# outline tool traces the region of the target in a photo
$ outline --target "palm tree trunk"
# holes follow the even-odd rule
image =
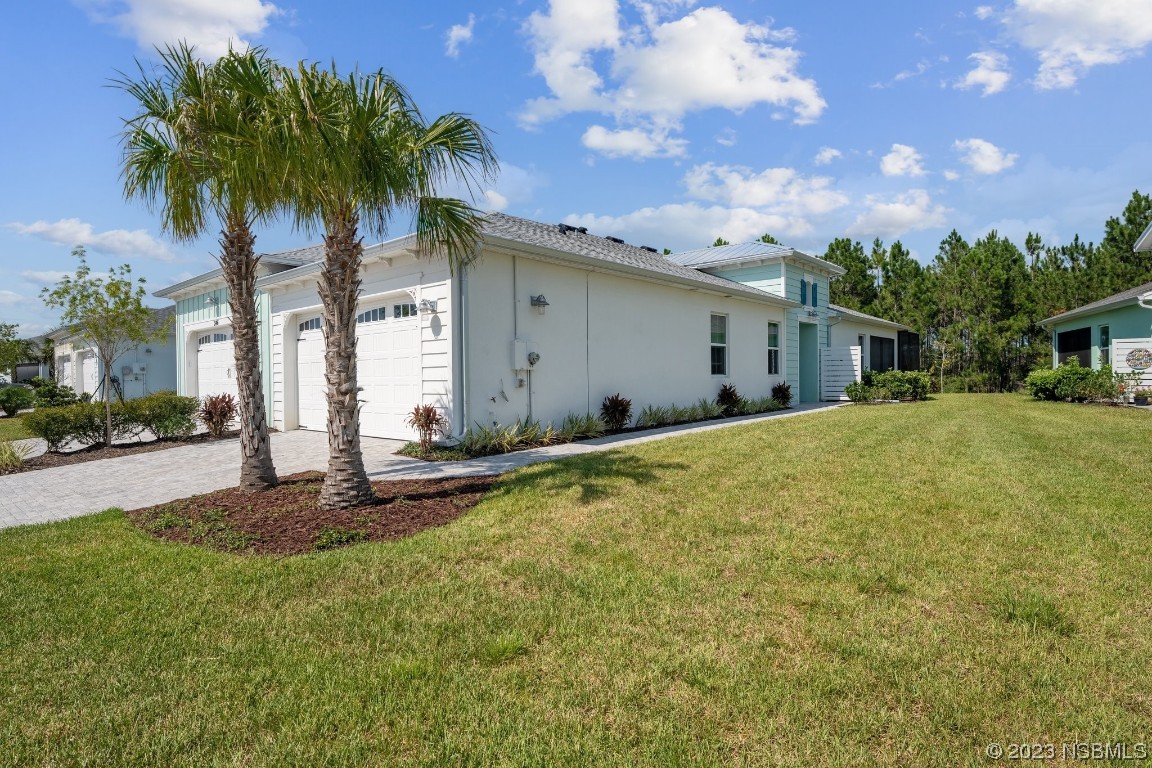
[[[319,291],[323,305],[322,329],[325,342],[325,375],[327,386],[329,464],[320,496],[320,506],[325,509],[336,509],[362,505],[372,500],[374,495],[364,467],[360,441],[355,322],[356,310],[361,284],[362,243],[357,234],[358,217],[350,207],[338,213],[325,236],[325,263],[319,279]]]
[[[220,241],[221,251],[220,264],[228,286],[233,326],[235,367],[239,398],[240,443],[242,456],[239,489],[249,491],[262,491],[277,486],[278,479],[272,457],[259,361],[260,355],[258,329],[255,304],[255,284],[259,259],[254,250],[254,239],[247,218],[229,216]]]

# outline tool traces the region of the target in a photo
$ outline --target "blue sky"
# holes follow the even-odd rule
[[[785,243],[819,254],[833,237],[900,239],[926,262],[952,227],[971,240],[995,228],[1022,244],[1025,233],[1036,230],[1050,243],[1068,242],[1074,234],[1098,242],[1106,217],[1119,214],[1134,189],[1152,190],[1148,47],[1152,40],[1152,4],[1144,0],[1013,0],[990,4],[955,2],[841,3],[655,0],[526,0],[510,3],[389,3],[300,0],[79,0],[16,4],[0,32],[0,174],[0,321],[18,322],[25,333],[41,332],[56,320],[37,297],[40,289],[74,268],[71,246],[84,242],[96,268],[129,262],[153,290],[214,267],[215,231],[193,244],[174,244],[159,229],[159,217],[120,194],[117,135],[132,105],[107,82],[164,42],[186,38],[210,57],[234,42],[264,45],[281,61],[335,60],[340,68],[385,69],[406,84],[426,113],[469,112],[492,131],[503,170],[479,202],[484,206],[539,220],[574,223],[633,242],[678,250],[707,245],[719,234],[735,242],[769,232]],[[267,253],[316,240],[281,226],[259,231],[257,246]]]

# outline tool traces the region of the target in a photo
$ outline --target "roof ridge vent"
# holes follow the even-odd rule
[[[614,243],[621,244],[625,244],[625,240],[612,236],[605,236],[605,239]]]
[[[643,245],[638,247],[641,249],[655,254],[659,253],[657,249],[653,247],[645,245]]]
[[[569,234],[567,233],[578,231],[576,227],[562,223],[557,224],[560,234]]]

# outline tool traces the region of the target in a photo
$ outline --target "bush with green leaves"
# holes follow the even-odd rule
[[[31,434],[46,441],[49,452],[58,452],[73,439],[73,419],[68,407],[58,407],[56,408],[39,408],[23,417],[23,425]]]
[[[79,399],[72,387],[59,384],[53,380],[35,376],[29,383],[32,387],[36,397],[36,407],[58,407],[73,404]]]
[[[1127,376],[1121,375],[1114,375],[1110,366],[1104,366],[1099,369],[1081,367],[1074,358],[1054,369],[1038,369],[1029,374],[1025,383],[1026,389],[1033,398],[1041,400],[1085,402],[1083,401],[1102,402],[1117,401],[1122,395]]]
[[[36,399],[33,390],[20,385],[12,385],[0,388],[0,409],[6,416],[11,417],[16,415],[22,410],[32,409],[35,405]]]
[[[632,412],[632,400],[617,393],[616,394],[605,397],[601,405],[601,417],[609,431],[620,431],[627,428],[631,424]]]
[[[667,425],[672,423],[672,417],[671,408],[649,405],[642,410],[636,421],[637,428],[653,428]]]
[[[158,439],[174,439],[190,435],[196,430],[196,417],[199,406],[198,400],[193,397],[181,396],[171,391],[160,391],[126,402],[123,407],[128,419],[138,425],[141,429],[150,431]]]
[[[27,430],[47,443],[49,452],[58,452],[69,443],[76,442],[84,446],[89,446],[103,443],[105,428],[105,412],[103,403],[79,402],[72,405],[52,408],[39,408],[23,416],[23,423]],[[113,442],[120,441],[138,436],[143,429],[130,408],[115,402],[111,409]]]

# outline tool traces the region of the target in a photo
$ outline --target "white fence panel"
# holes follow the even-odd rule
[[[1141,373],[1139,383],[1134,386],[1129,387],[1129,393],[1134,389],[1152,389],[1152,339],[1114,339],[1111,343],[1112,365],[1113,371],[1117,373]]]
[[[821,348],[821,369],[822,373],[821,390],[821,399],[825,401],[848,400],[845,390],[847,385],[861,379],[861,349],[858,345],[853,347]]]

